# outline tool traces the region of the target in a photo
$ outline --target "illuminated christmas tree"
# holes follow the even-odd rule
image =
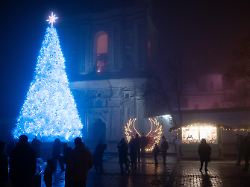
[[[13,132],[14,137],[17,138],[22,134],[26,135],[31,139],[35,137],[35,136],[43,141],[52,141],[56,138],[59,138],[64,141],[69,141],[76,137],[81,136],[82,124],[80,120],[74,99],[69,87],[69,83],[65,69],[65,61],[61,49],[56,29],[52,26],[56,20],[58,18],[52,13],[48,20],[47,20],[50,24],[46,31],[45,36],[38,58],[33,81],[32,81],[24,103],[20,112],[20,114],[17,120],[17,125]]]

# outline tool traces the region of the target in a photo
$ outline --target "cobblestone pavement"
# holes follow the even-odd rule
[[[175,171],[173,179],[172,186],[177,187],[181,186],[186,187],[201,187],[199,186],[206,187],[241,187],[250,186],[250,172],[244,172],[240,166],[236,166],[234,161],[214,161],[210,163],[209,162],[208,171],[207,175],[203,170],[203,174],[199,170],[199,161],[182,161],[177,164]]]
[[[120,174],[120,168],[119,170],[118,160],[117,156],[112,156],[114,157],[107,158],[104,163],[104,174],[97,174],[92,168],[89,174],[87,183],[87,187],[149,187],[147,186],[159,187],[170,186],[171,179],[171,175],[173,172],[176,165],[175,157],[168,157],[166,166],[163,166],[162,162],[159,158],[159,164],[156,168],[153,162],[153,159],[148,157],[144,159],[137,169],[136,173],[130,174],[123,174],[125,175]],[[58,171],[54,176],[54,182],[53,187],[64,187],[64,172]],[[44,183],[42,183],[42,187],[45,187]]]
[[[115,155],[114,157],[107,158],[104,163],[105,172],[101,175],[96,173],[93,168],[89,173],[87,187],[213,187],[250,187],[250,172],[246,172],[242,171],[241,167],[235,165],[235,162],[231,161],[212,161],[210,164],[209,162],[208,171],[207,175],[204,171],[202,174],[199,170],[199,161],[184,161],[176,162],[174,157],[168,157],[167,161],[167,165],[164,167],[161,163],[161,159],[158,167],[154,166],[153,159],[149,157],[142,161],[138,168],[136,173],[127,175],[121,175],[119,170],[118,159]],[[64,174],[59,171],[54,175],[54,182],[53,187],[60,187],[64,186]]]

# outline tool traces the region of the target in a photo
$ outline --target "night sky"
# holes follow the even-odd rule
[[[240,41],[244,39],[250,32],[250,4],[246,1],[236,1],[232,2],[224,1],[174,1],[155,0],[153,6],[156,11],[154,13],[154,19],[160,34],[161,41],[160,48],[163,55],[158,63],[160,64],[164,63],[169,59],[177,58],[182,60],[185,65],[186,75],[188,77],[195,76],[205,72],[223,72],[229,65],[233,59],[232,55],[232,51],[240,45]],[[0,103],[1,109],[0,115],[1,119],[8,118],[16,118],[21,107],[33,76],[36,61],[41,45],[47,25],[46,19],[52,9],[60,18],[58,24],[62,24],[64,18],[71,15],[87,11],[97,11],[109,7],[115,7],[112,0],[107,0],[91,1],[70,1],[71,3],[62,0],[60,1],[34,1],[23,3],[16,3],[16,1],[7,1],[1,3],[0,41],[1,41],[0,59],[1,65],[1,83],[0,87],[1,91]],[[70,70],[66,71],[71,79],[71,74]]]

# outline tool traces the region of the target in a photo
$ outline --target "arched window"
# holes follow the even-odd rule
[[[96,48],[95,50],[96,58],[96,72],[100,73],[105,71],[105,67],[107,66],[108,60],[108,34],[105,32],[98,32],[96,35],[95,39],[96,45],[95,44]]]

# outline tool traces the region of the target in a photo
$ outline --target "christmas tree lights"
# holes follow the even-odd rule
[[[51,24],[46,30],[45,37],[39,54],[35,71],[35,75],[33,81],[32,81],[24,103],[17,121],[16,127],[13,132],[14,137],[17,138],[22,134],[26,134],[30,138],[36,137],[44,141],[52,141],[56,138],[59,138],[63,141],[69,141],[81,135],[82,125],[73,96],[70,90],[68,80],[65,69],[65,61],[61,49],[56,29],[53,26],[57,17],[52,13],[47,21]]]

